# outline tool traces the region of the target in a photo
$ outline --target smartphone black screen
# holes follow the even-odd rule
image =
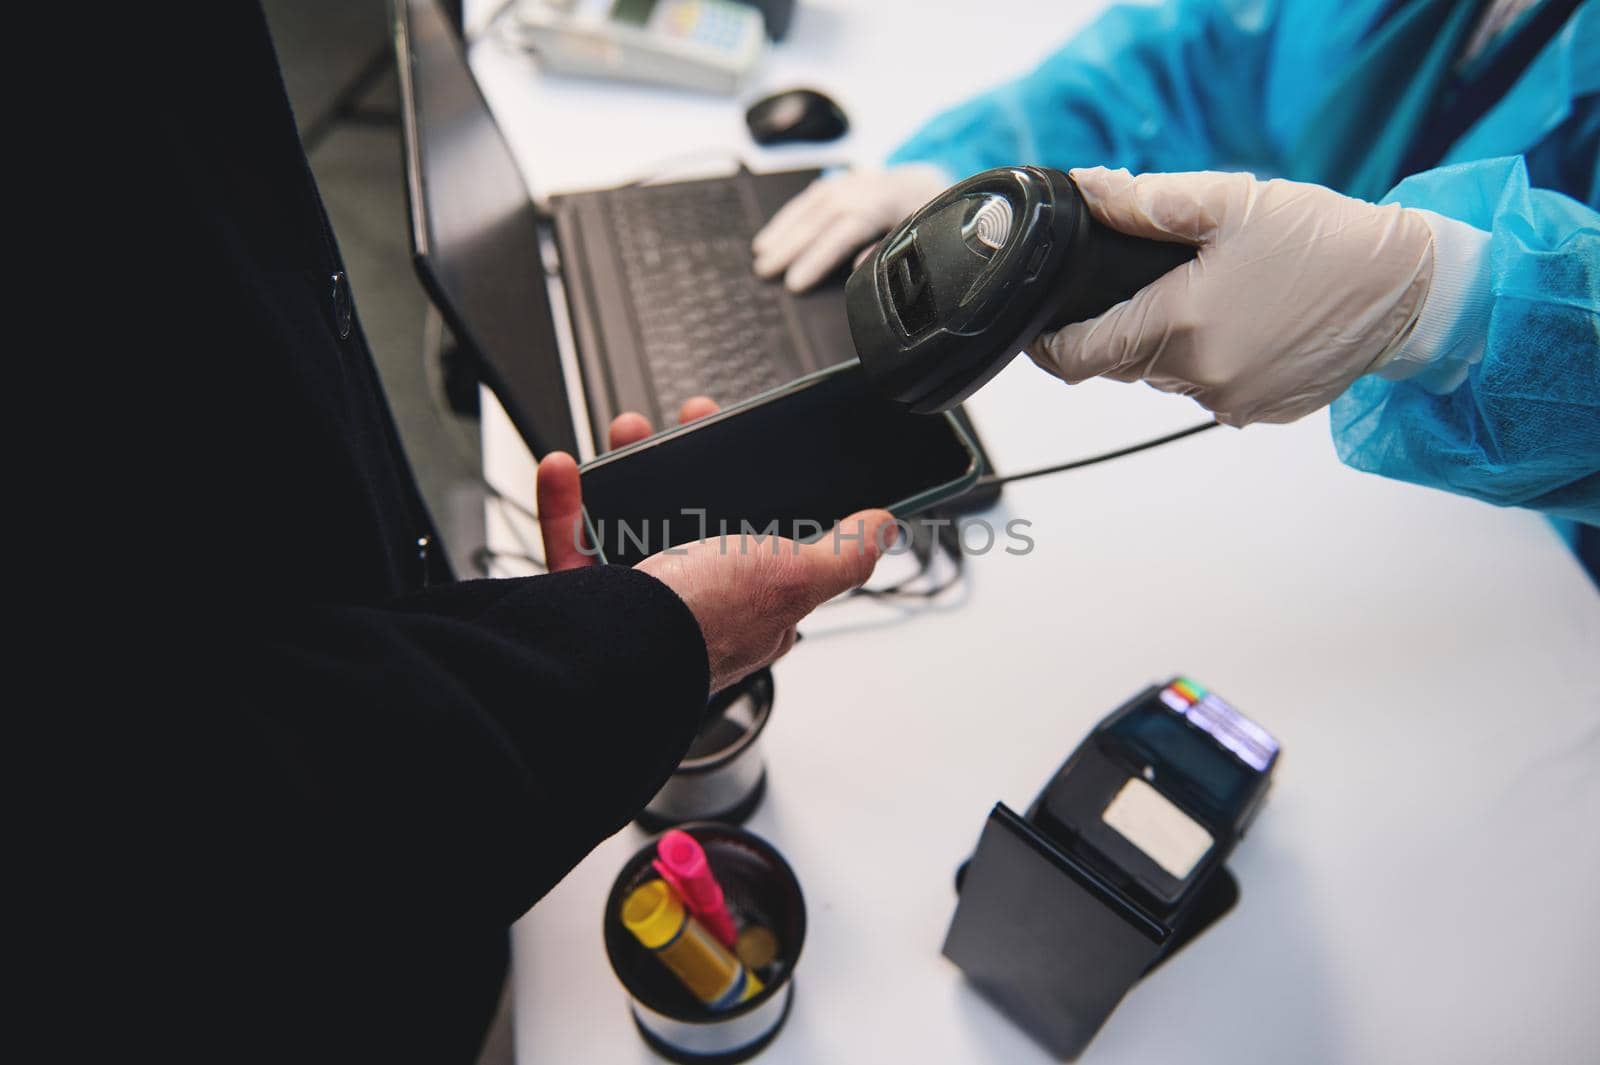
[[[816,376],[752,406],[735,409],[588,464],[582,473],[584,503],[592,535],[607,562],[631,565],[664,548],[718,535],[774,529],[779,536],[808,539],[855,511],[875,506],[910,511],[963,491],[976,475],[976,454],[950,417],[913,414],[871,392],[857,363]]]

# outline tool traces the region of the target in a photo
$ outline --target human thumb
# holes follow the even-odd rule
[[[866,583],[885,551],[895,543],[899,534],[894,517],[887,511],[875,509],[855,513],[841,520],[830,533],[801,548],[801,559],[804,566],[804,579],[815,606]]]

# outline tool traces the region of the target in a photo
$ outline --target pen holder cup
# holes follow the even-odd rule
[[[754,1057],[776,1037],[788,1017],[793,995],[793,975],[804,941],[807,921],[803,896],[791,867],[766,841],[742,829],[722,823],[700,822],[677,826],[700,842],[713,875],[722,887],[728,909],[741,934],[754,927],[768,929],[777,945],[770,964],[752,970],[765,986],[755,996],[731,1008],[715,1012],[707,1008],[680,983],[671,971],[624,927],[620,918],[623,902],[635,888],[658,875],[651,864],[657,853],[653,839],[623,866],[606,903],[603,931],[608,960],[628,995],[630,1012],[643,1040],[668,1061],[698,1065],[730,1065]]]
[[[709,702],[706,719],[683,761],[636,819],[648,831],[660,831],[686,821],[709,820],[740,824],[758,807],[765,790],[766,778],[760,740],[771,714],[774,698],[773,678],[770,669],[763,669],[717,695]]]

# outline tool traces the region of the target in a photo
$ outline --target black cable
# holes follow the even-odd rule
[[[1209,421],[1167,435],[1108,452],[1059,464],[1002,476],[993,474],[982,477],[978,480],[976,487],[980,487],[1010,483],[1093,465],[1159,446],[1208,430],[1216,428],[1222,423]]]
[[[884,588],[861,588],[853,591],[850,596],[878,600],[910,600],[935,598],[964,579],[964,553],[961,549],[955,522],[935,528],[935,539],[926,556],[919,559],[920,564],[916,573]],[[1222,423],[1211,421],[1122,448],[1076,460],[1004,476],[990,475],[980,479],[979,484],[1004,484],[1089,466],[1160,446],[1217,427]],[[486,546],[474,551],[474,562],[485,572],[494,560],[513,560],[542,565],[542,561],[526,553],[497,551]],[[909,586],[932,572],[938,554],[942,554],[951,561],[952,574],[931,587],[913,590]],[[501,493],[486,483],[485,487],[501,502],[532,517],[531,513],[512,498]]]
[[[864,597],[876,599],[932,599],[958,584],[965,576],[964,562],[965,555],[960,543],[960,532],[955,520],[933,526],[934,541],[918,572],[914,577],[880,589],[863,588],[858,590]],[[940,552],[950,561],[951,573],[947,578],[929,587],[912,590],[907,586],[932,572]]]
[[[951,588],[964,578],[964,555],[959,542],[959,532],[954,522],[935,528],[935,539],[926,556],[919,555],[920,565],[916,573],[887,587],[878,589],[861,588],[854,591],[851,596],[881,600],[931,599]],[[1169,443],[1218,426],[1219,422],[1211,421],[1133,445],[1085,458],[1004,476],[992,474],[979,479],[978,485],[1004,484],[1093,465]],[[908,586],[932,573],[936,556],[941,553],[950,560],[952,571],[947,578],[928,588],[913,590]]]
[[[950,589],[964,578],[964,554],[957,539],[959,535],[953,523],[936,528],[934,543],[915,574],[882,589],[859,588],[853,591],[850,596],[880,600],[903,599],[931,599]],[[1169,443],[1218,427],[1221,423],[1211,421],[1122,448],[1076,460],[1002,476],[992,474],[979,479],[978,485],[1005,484],[1084,467],[1112,460]],[[524,552],[503,552],[483,546],[476,550],[473,557],[480,570],[487,573],[488,563],[501,559],[527,562],[543,568],[543,560],[533,555],[524,542]],[[950,559],[952,571],[947,578],[928,588],[912,590],[909,586],[932,572],[938,552]],[[537,516],[512,497],[498,490],[484,478],[483,486],[498,503],[516,510],[530,518]]]
[[[545,565],[543,560],[522,552],[503,551],[492,548],[486,545],[481,545],[472,551],[472,561],[476,570],[485,577],[492,576],[492,568],[494,563],[502,561],[512,561],[532,565],[544,573]]]
[[[877,601],[900,600],[922,600],[934,598],[958,584],[965,577],[964,556],[959,543],[959,532],[952,521],[934,526],[934,540],[925,553],[918,552],[919,567],[915,573],[891,585],[880,588],[860,588],[853,590],[847,598],[863,598]],[[951,561],[951,573],[945,579],[927,588],[911,589],[910,585],[926,577],[933,571],[937,557],[941,553]],[[919,529],[928,528],[927,523],[912,521],[913,544]]]
[[[482,487],[487,494],[493,497],[496,501],[510,509],[516,511],[529,521],[537,522],[539,518],[538,514],[512,496],[502,491],[485,477],[480,479]]]

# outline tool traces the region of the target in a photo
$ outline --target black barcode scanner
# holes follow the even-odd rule
[[[1071,177],[1062,171],[1020,165],[986,171],[951,187],[895,228],[851,274],[845,290],[851,336],[868,379],[881,394],[925,415],[950,410],[987,382],[1040,333],[1097,316],[1195,255],[1194,247],[1133,237],[1109,229],[1092,217]]]

